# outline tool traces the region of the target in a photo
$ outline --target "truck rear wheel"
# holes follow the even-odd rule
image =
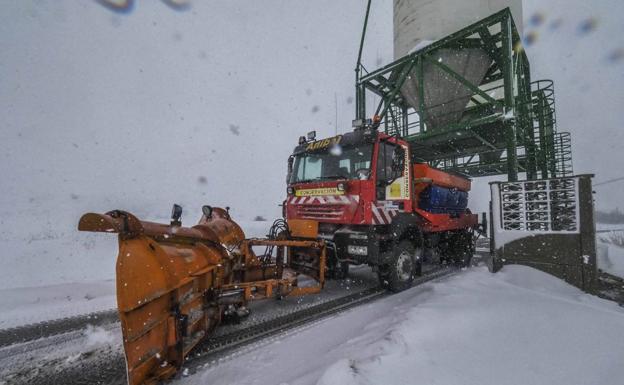
[[[380,270],[378,276],[381,286],[382,286],[394,292],[398,292],[409,288],[412,284],[415,274],[420,273],[420,260],[417,256],[417,250],[409,240],[401,240],[390,252],[392,253],[387,260],[387,262],[384,266],[380,266]]]
[[[453,238],[453,241],[451,247],[451,252],[452,260],[457,266],[462,267],[470,267],[472,258],[473,257],[474,249],[472,238],[472,234],[465,232],[456,234]]]
[[[471,263],[472,257],[472,252],[465,250],[461,250],[456,253],[455,257],[455,261],[456,265],[463,268],[465,267],[469,267]]]

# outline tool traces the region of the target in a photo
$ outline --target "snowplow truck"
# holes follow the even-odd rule
[[[478,216],[470,212],[467,206],[471,182],[468,178],[439,170],[417,161],[417,154],[404,139],[380,133],[370,121],[348,133],[316,141],[314,131],[301,138],[288,162],[287,197],[284,203],[284,214],[291,229],[308,237],[324,240],[328,246],[328,274],[335,276],[346,276],[350,264],[368,264],[376,271],[381,284],[393,291],[400,291],[410,286],[415,276],[421,274],[423,262],[456,264],[467,267],[474,252],[474,235],[479,230]]]
[[[466,209],[470,182],[467,178],[443,172],[416,161],[407,142],[399,138],[380,133],[370,124],[346,134],[322,140],[301,139],[288,163],[288,195],[284,205],[284,219],[275,221],[266,238],[247,238],[227,209],[204,206],[199,223],[190,227],[182,226],[182,207],[174,205],[170,223],[158,223],[141,220],[129,212],[116,210],[102,214],[88,213],[82,216],[78,225],[78,230],[118,234],[119,253],[116,264],[116,293],[129,385],[156,384],[172,377],[180,370],[191,351],[214,332],[220,324],[229,319],[236,320],[248,314],[248,301],[318,293],[324,286],[326,275],[345,276],[350,264],[368,264],[377,272],[382,285],[393,291],[406,290],[421,271],[423,261],[435,259],[465,265],[469,264],[474,250],[473,234],[477,227],[477,217]]]

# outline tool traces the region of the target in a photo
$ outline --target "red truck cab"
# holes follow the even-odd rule
[[[477,217],[466,209],[470,180],[461,176],[449,174],[419,162],[406,140],[379,132],[370,125],[345,134],[323,139],[306,141],[302,136],[289,161],[287,197],[284,203],[287,222],[310,221],[315,222],[318,236],[331,244],[334,254],[330,261],[339,272],[346,273],[349,264],[367,263],[380,272],[380,279],[392,263],[394,254],[404,252],[410,256],[413,271],[409,275],[413,277],[428,250],[436,250],[454,248],[470,249],[467,239],[477,224]]]

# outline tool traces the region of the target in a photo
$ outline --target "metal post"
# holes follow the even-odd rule
[[[535,94],[536,102],[535,100],[535,105],[537,105],[537,119],[539,134],[540,143],[539,156],[539,166],[541,174],[541,179],[547,179],[549,176],[547,160],[548,158],[548,151],[546,143],[547,139],[546,137],[545,126],[543,94],[538,90]]]
[[[368,0],[365,17],[361,38],[359,49],[357,62],[355,70],[356,98],[356,119],[364,119],[366,114],[365,109],[365,90],[360,85],[360,80],[361,60],[363,48],[369,15],[370,12],[371,0]]]
[[[518,79],[519,91],[522,95],[521,103],[522,107],[521,113],[523,117],[524,136],[526,143],[526,149],[527,153],[526,157],[527,161],[527,179],[537,179],[537,147],[535,141],[535,134],[533,125],[532,106],[530,79],[530,73],[529,64],[525,54],[522,51],[518,53],[520,66],[518,70]]]
[[[550,107],[550,103],[548,103],[548,100],[545,100],[545,107],[547,123],[546,129],[547,133],[548,141],[548,150],[550,155],[548,159],[549,161],[549,168],[551,176],[557,176],[556,161],[557,156],[557,152],[555,146],[555,128],[554,124],[555,120],[554,113]]]
[[[510,15],[508,13],[501,21],[501,26],[502,42],[501,51],[503,67],[504,93],[505,132],[507,155],[507,168],[509,181],[518,181],[518,176],[517,143],[516,136],[516,121],[514,108],[515,104],[514,95],[514,79],[513,68],[512,23]],[[514,114],[510,120],[508,114]]]
[[[408,112],[408,108],[404,105],[401,106],[402,116],[402,123],[403,129],[402,136],[406,138],[409,134],[408,129],[409,125]]]
[[[417,81],[419,96],[419,109],[418,113],[419,117],[420,133],[425,133],[425,116],[426,118],[424,94],[424,59],[420,55],[417,59]]]

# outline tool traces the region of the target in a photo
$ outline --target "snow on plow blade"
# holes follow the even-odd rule
[[[320,292],[324,282],[326,249],[324,242],[302,238],[292,239],[285,232],[277,239],[245,239],[243,231],[230,217],[226,210],[204,206],[204,214],[197,226],[183,228],[178,220],[172,220],[171,225],[142,221],[125,211],[112,211],[105,214],[88,213],[81,217],[78,228],[82,231],[111,232],[119,234],[119,252],[116,265],[116,285],[119,316],[121,323],[129,384],[154,384],[174,375],[181,367],[187,354],[219,325],[223,317],[244,315],[247,311],[245,307],[249,300]],[[314,278],[312,286],[299,287],[297,277],[301,273]],[[256,255],[251,246],[266,247],[265,255]]]

